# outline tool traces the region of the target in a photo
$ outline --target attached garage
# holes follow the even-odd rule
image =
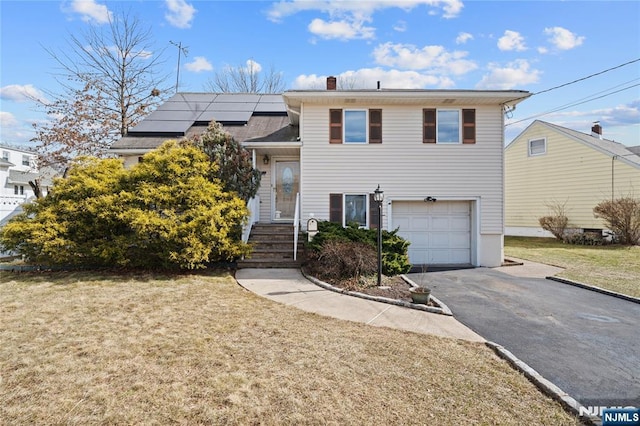
[[[472,265],[472,228],[471,201],[438,201],[434,202],[416,201],[392,201],[392,229],[399,228],[399,235],[411,242],[409,249],[409,260],[414,265]]]

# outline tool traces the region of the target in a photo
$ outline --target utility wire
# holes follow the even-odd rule
[[[640,61],[640,58],[638,58],[633,60],[619,65],[590,75],[579,79],[550,88],[539,92],[534,93],[533,95],[538,95],[544,93],[564,87],[578,82],[583,81],[588,79],[605,73],[631,64]]]
[[[503,103],[504,106],[514,101],[522,100],[527,98],[554,90],[583,81],[588,79],[611,71],[640,61],[640,58],[638,58],[627,62],[607,69],[572,81],[567,83],[562,84],[554,87],[537,92],[531,94],[526,96],[515,98]]]
[[[541,113],[516,121],[505,124],[505,127],[518,123],[549,114],[563,110],[571,107],[576,106],[595,100],[599,99],[621,92],[635,87],[640,86],[640,83],[638,83],[606,94],[581,101],[579,101],[551,110]]]

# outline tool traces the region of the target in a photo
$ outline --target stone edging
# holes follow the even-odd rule
[[[571,285],[585,289],[597,292],[622,299],[626,300],[631,302],[640,304],[640,298],[638,298],[624,294],[605,289],[595,286],[563,278],[553,276],[549,276],[545,279],[551,280],[562,283]]]
[[[546,379],[535,370],[514,355],[502,346],[490,341],[484,343],[495,352],[500,357],[504,359],[516,370],[524,374],[527,379],[539,388],[544,393],[557,401],[567,410],[572,414],[576,416],[585,424],[591,426],[596,426],[601,425],[601,419],[597,416],[591,415],[587,416],[581,415],[581,408],[585,409],[581,404],[550,381]]]
[[[432,295],[430,298],[439,307],[434,307],[418,304],[403,301],[389,298],[369,295],[363,293],[345,290],[322,281],[308,274],[302,269],[301,270],[302,275],[315,284],[325,289],[350,296],[358,297],[363,299],[385,303],[408,308],[449,316],[453,316],[453,314],[449,308],[442,302]],[[417,285],[407,277],[404,275],[400,276],[413,287],[417,287]]]

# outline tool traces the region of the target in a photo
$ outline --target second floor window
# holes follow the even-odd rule
[[[2,159],[6,161],[9,161],[10,155],[8,151],[2,151]]]
[[[475,131],[475,109],[423,109],[423,143],[454,144],[475,144],[476,140]]]
[[[331,109],[329,114],[330,122],[329,134],[331,144],[367,144],[382,143],[382,109],[351,109],[347,110],[337,109]]]
[[[22,158],[22,165],[25,166],[30,166],[30,160],[29,156],[25,155],[23,155]]]

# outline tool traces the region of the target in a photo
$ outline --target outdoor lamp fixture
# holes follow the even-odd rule
[[[265,154],[263,158],[263,164],[268,165],[270,160],[269,156]]]
[[[384,197],[384,192],[380,188],[379,183],[377,188],[374,192],[374,200],[378,205],[378,246],[377,253],[378,257],[377,268],[377,285],[380,286],[382,285],[382,208]]]

